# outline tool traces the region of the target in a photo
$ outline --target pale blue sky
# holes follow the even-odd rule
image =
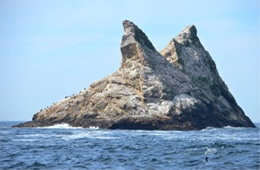
[[[260,93],[259,89],[260,81],[260,59],[259,42],[260,38],[259,13],[260,7],[259,0],[189,0],[184,1],[166,0],[86,0],[82,1],[60,0],[0,0],[0,77],[1,81],[0,88],[0,120],[31,120],[34,113],[69,95],[76,93],[89,86],[91,82],[98,80],[110,74],[119,68],[121,60],[120,47],[121,37],[123,33],[122,20],[128,19],[134,22],[145,32],[156,48],[160,50],[187,25],[196,25],[201,42],[210,53],[217,65],[218,70],[239,104],[250,118],[255,122],[260,122]]]

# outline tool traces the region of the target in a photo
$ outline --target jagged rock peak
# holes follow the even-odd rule
[[[125,33],[122,39],[121,46],[121,48],[128,45],[132,43],[137,43],[143,47],[141,48],[149,48],[147,49],[155,51],[154,47],[144,32],[140,29],[132,22],[128,20],[124,20],[123,23],[124,31]]]
[[[121,68],[127,67],[131,67],[132,66],[131,62],[137,62],[140,64],[144,65],[148,65],[150,59],[149,58],[154,55],[149,55],[152,53],[157,53],[156,49],[154,47],[148,38],[143,31],[136,26],[133,22],[126,20],[123,21],[124,33],[121,43],[121,51],[122,57]]]
[[[189,25],[191,26],[188,26],[184,29],[182,31],[175,39],[177,42],[182,43],[186,42],[187,41],[191,41],[196,39],[198,40],[197,34],[197,30],[195,26],[193,25]]]
[[[185,34],[189,36],[190,37],[198,36],[197,35],[197,30],[195,26],[193,25],[189,25],[191,26],[187,26],[184,30],[183,29],[181,34]]]
[[[124,28],[125,34],[134,33],[135,31],[135,30],[139,29],[134,23],[128,20],[124,20],[123,22],[123,26]]]

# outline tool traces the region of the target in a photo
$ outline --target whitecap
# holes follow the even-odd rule
[[[19,142],[30,142],[38,140],[36,139],[32,139],[28,138],[30,139],[26,138],[24,139],[15,139],[12,141]]]
[[[86,138],[87,138],[91,135],[88,133],[76,133],[78,134],[66,135],[62,135],[61,138],[65,140],[77,139]]]
[[[18,137],[28,138],[35,137],[47,137],[50,135],[44,134],[28,134],[24,135],[15,135]]]
[[[95,126],[91,126],[86,129],[99,129],[99,127]]]
[[[224,129],[240,130],[245,129],[251,128],[249,127],[237,127],[229,126],[225,126]]]
[[[215,153],[217,150],[216,148],[210,148],[206,147],[206,152],[205,150],[204,155],[211,154]]]
[[[61,138],[65,140],[69,140],[80,139],[84,138],[95,139],[117,139],[116,137],[108,136],[107,136],[104,134],[97,134],[93,132],[83,132],[81,133],[75,133],[71,135],[63,135]]]
[[[219,129],[220,128],[210,127],[205,127],[207,128],[200,130],[203,131],[215,131]]]
[[[83,127],[74,127],[66,123],[62,123],[60,124],[56,124],[51,126],[41,127],[37,127],[40,128],[55,129],[83,129]]]

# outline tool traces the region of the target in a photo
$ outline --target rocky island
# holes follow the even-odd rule
[[[143,31],[132,22],[126,20],[123,21],[124,33],[121,44],[122,61],[119,69],[109,76],[90,85],[89,89],[85,89],[75,95],[68,97],[37,113],[33,117],[32,121],[27,122],[14,126],[17,127],[31,127],[48,126],[61,123],[67,123],[72,126],[87,128],[93,126],[101,128],[116,129],[174,130],[191,130],[202,129],[208,127],[222,127],[226,126],[243,127],[256,127],[239,106],[218,73],[215,63],[208,52],[203,47],[197,35],[197,31],[194,25],[186,27],[177,37],[173,38],[165,48],[158,52]]]

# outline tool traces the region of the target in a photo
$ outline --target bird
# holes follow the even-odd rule
[[[208,157],[207,158],[206,156],[205,161],[208,162]]]

